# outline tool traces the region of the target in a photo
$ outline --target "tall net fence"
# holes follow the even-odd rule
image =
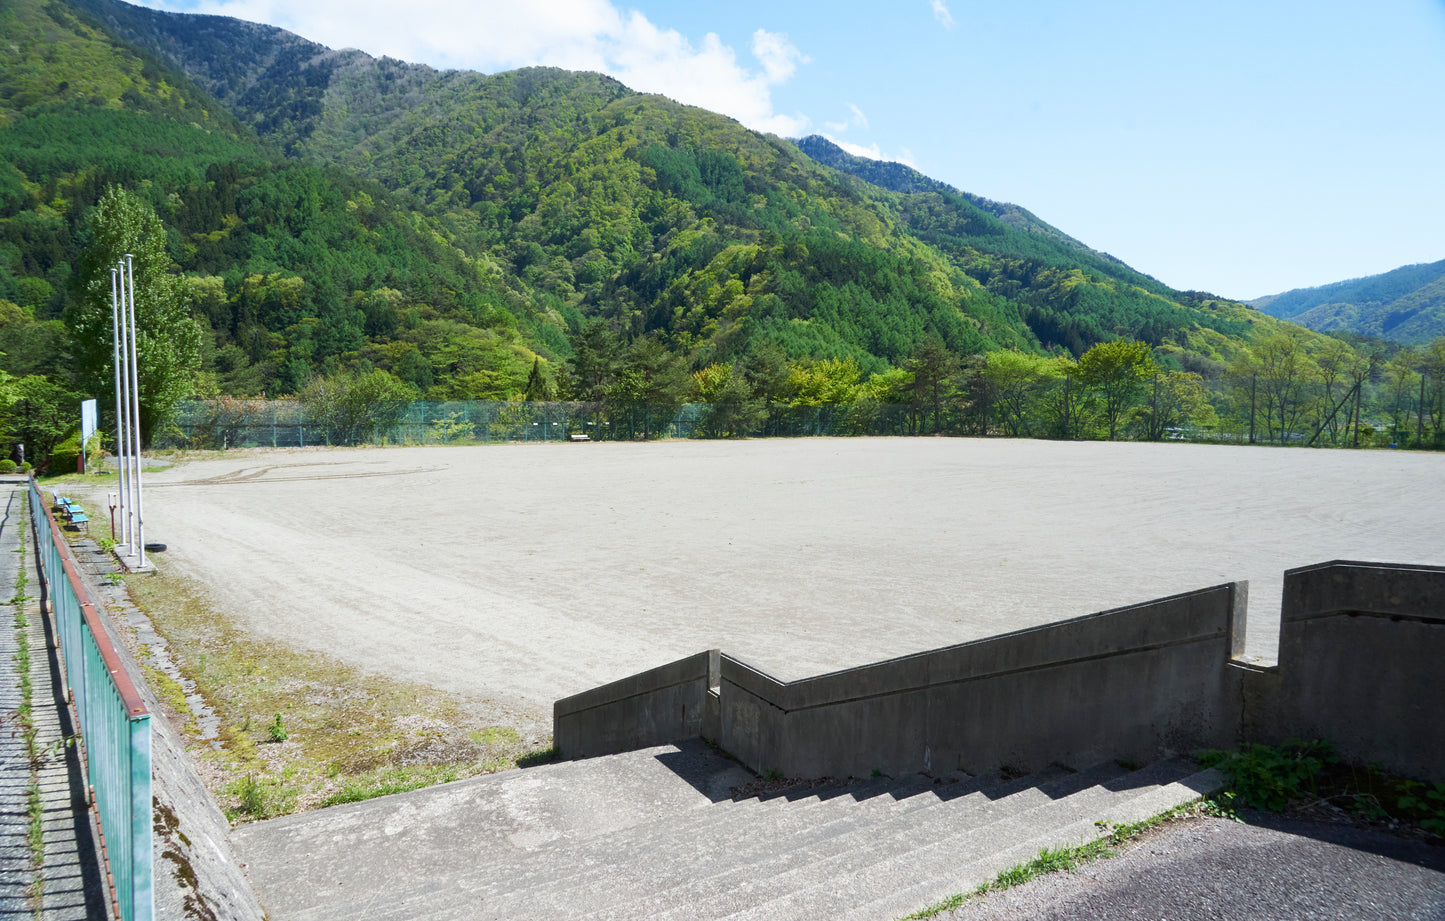
[[[999,388],[979,377],[914,404],[894,404],[863,397],[850,404],[798,406],[757,400],[734,403],[612,404],[601,402],[337,402],[321,407],[294,400],[231,398],[186,402],[154,442],[160,448],[296,447],[346,445],[400,445],[587,440],[648,440],[666,438],[955,435],[1080,439],[1105,438],[1319,446],[1391,446],[1445,449],[1445,389],[1437,379],[1329,382],[1256,378],[1203,380],[1160,377],[1136,390],[1127,404],[1111,404],[1099,393],[1068,379],[1034,379]]]
[[[296,400],[225,399],[182,402],[174,419],[156,438],[156,447],[190,449],[359,445],[401,445],[588,440],[646,440],[664,438],[781,437],[871,434],[908,434],[917,427],[907,406],[807,406],[693,403],[671,406],[560,402],[414,402],[369,407],[362,413],[312,412]]]

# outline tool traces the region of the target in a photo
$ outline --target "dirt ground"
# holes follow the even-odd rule
[[[1250,654],[1274,658],[1282,570],[1337,558],[1445,565],[1445,455],[1207,446],[956,439],[807,439],[255,451],[195,457],[145,478],[146,539],[166,542],[165,566],[205,582],[218,606],[258,635],[321,651],[363,670],[427,684],[508,711],[536,728],[549,723],[552,700],[706,648],[719,647],[788,680],[1234,580],[1250,580]]]

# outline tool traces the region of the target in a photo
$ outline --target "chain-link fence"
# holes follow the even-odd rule
[[[1065,379],[1037,380],[1007,389],[980,386],[952,388],[932,400],[914,405],[884,403],[864,397],[850,404],[803,406],[757,401],[671,405],[570,402],[384,402],[346,409],[317,410],[300,401],[229,398],[182,403],[173,421],[156,438],[156,448],[286,447],[377,444],[406,445],[584,440],[647,440],[665,438],[954,435],[1087,439],[1108,437],[1111,426],[1119,439],[1329,446],[1445,447],[1445,398],[1435,381],[1393,387],[1365,382],[1329,385],[1314,381],[1280,382],[1246,379],[1168,379],[1142,387],[1112,421],[1102,398]]]
[[[911,434],[918,428],[909,407],[884,405],[810,406],[693,403],[671,406],[562,402],[413,402],[373,408],[365,419],[338,420],[334,415],[311,413],[297,400],[223,399],[181,403],[173,420],[155,439],[158,448],[213,449],[236,447],[292,447],[379,444],[403,445],[586,440],[645,440],[663,438],[778,437]]]

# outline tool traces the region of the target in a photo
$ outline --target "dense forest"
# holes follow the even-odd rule
[[[1251,305],[1264,312],[1316,330],[1370,335],[1419,346],[1445,334],[1445,259],[1435,263],[1405,266],[1379,275],[1312,288],[1294,290],[1254,301]]]
[[[635,92],[602,75],[535,68],[488,76],[334,51],[280,30],[219,17],[161,13],[110,0],[13,0],[0,10],[0,27],[11,53],[0,76],[0,357],[8,439],[41,460],[70,432],[76,399],[110,396],[96,317],[108,311],[106,272],[123,251],[150,247],[158,304],[182,304],[181,321],[140,299],[141,329],[178,378],[142,387],[158,434],[174,416],[177,391],[194,400],[327,399],[353,392],[380,401],[574,401],[614,408],[705,403],[736,408],[704,434],[752,434],[782,407],[837,405],[862,420],[877,407],[907,406],[907,430],[1085,437],[1173,437],[1182,431],[1242,431],[1239,380],[1250,380],[1254,440],[1310,439],[1338,443],[1346,419],[1393,441],[1435,443],[1440,436],[1438,349],[1323,336],[1202,292],[1179,292],[1078,241],[1021,208],[967,194],[900,166],[853,159],[818,137],[793,142],[748,131],[724,116]],[[1287,342],[1302,395],[1263,405],[1258,397],[1265,352]],[[1394,437],[1412,412],[1416,438]]]

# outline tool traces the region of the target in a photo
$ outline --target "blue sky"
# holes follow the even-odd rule
[[[969,2],[962,0],[896,0],[892,3],[614,0],[304,0],[144,0],[152,8],[214,12],[281,26],[321,43],[430,64],[495,72],[534,63],[608,72],[630,86],[723,112],[749,126],[789,136],[824,133],[855,152],[904,162],[966,191],[1022,205],[1066,232],[1174,286],[1246,299],[1445,258],[1445,0],[1165,3],[1136,0]]]

